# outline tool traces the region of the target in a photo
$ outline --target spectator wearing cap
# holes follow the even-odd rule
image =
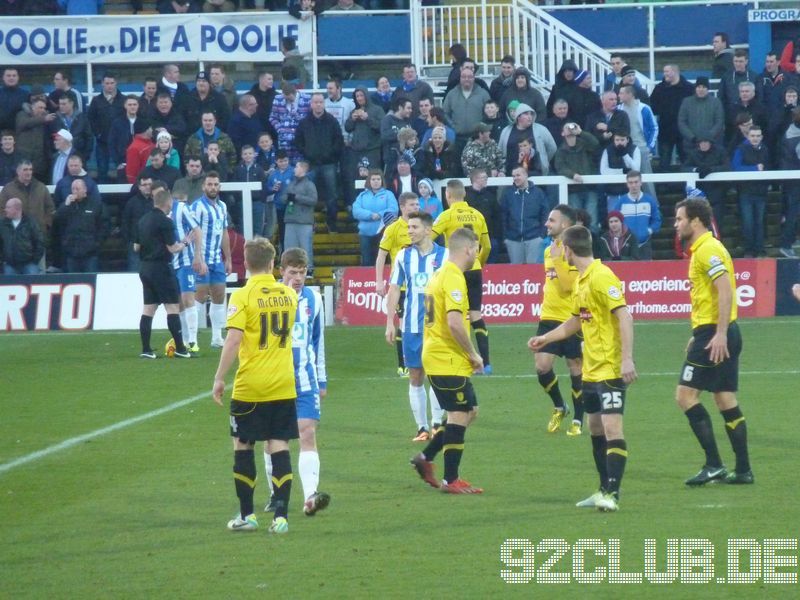
[[[189,132],[200,128],[202,124],[201,117],[204,112],[210,112],[214,114],[221,129],[226,130],[231,116],[231,110],[225,97],[219,92],[212,89],[210,79],[206,71],[201,71],[196,75],[195,88],[189,95],[186,103],[185,118]]]
[[[92,154],[93,142],[93,137],[90,124],[86,114],[75,112],[75,96],[72,92],[68,92],[59,99],[59,110],[54,120],[50,122],[49,128],[52,135],[64,129],[72,135],[71,143],[75,152],[81,155],[86,163]]]
[[[725,148],[721,145],[701,135],[698,138],[694,148],[687,153],[683,167],[684,171],[697,173],[701,179],[697,183],[698,189],[705,194],[711,206],[716,223],[721,228],[723,224],[725,208],[725,197],[729,186],[727,182],[705,182],[701,180],[713,173],[730,171],[731,167],[729,158]]]
[[[55,115],[47,112],[46,100],[40,96],[31,100],[30,104],[24,106],[16,115],[16,147],[23,156],[30,157],[34,166],[34,176],[41,181],[48,181],[50,177],[49,169],[50,161],[50,151],[49,138],[46,146],[46,133],[49,123],[55,119]]]
[[[621,211],[614,210],[609,212],[606,222],[607,230],[600,235],[596,246],[598,250],[597,257],[604,261],[627,261],[639,259],[639,247],[636,238],[625,224],[625,218]]]
[[[550,162],[554,157],[557,150],[557,146],[552,136],[545,126],[535,122],[536,118],[536,113],[529,105],[522,103],[513,109],[509,104],[509,110],[514,110],[514,117],[512,124],[506,127],[501,134],[498,145],[505,158],[505,173],[509,175],[517,163],[519,152],[519,142],[525,139],[532,140],[539,166],[538,170],[543,175],[548,175],[550,171]]]
[[[52,158],[52,165],[50,183],[53,185],[57,185],[67,172],[67,160],[71,155],[76,153],[73,144],[73,135],[66,129],[59,129],[52,140],[56,151]]]
[[[503,93],[499,100],[498,105],[501,112],[506,113],[511,103],[515,101],[521,103],[531,106],[538,116],[540,122],[544,120],[548,113],[546,104],[542,95],[533,85],[530,79],[530,75],[527,69],[523,67],[518,67],[513,73],[513,81]]]
[[[651,98],[651,107],[659,123],[658,151],[660,171],[668,171],[672,163],[673,152],[677,153],[678,158],[681,163],[685,156],[684,148],[681,142],[678,124],[678,116],[681,104],[684,99],[694,94],[694,88],[681,74],[677,64],[666,64],[663,69],[663,80],[655,86]]]
[[[456,140],[454,148],[455,152],[459,157],[474,132],[475,124],[480,122],[483,117],[483,108],[485,103],[491,99],[488,91],[476,85],[474,70],[465,67],[461,67],[459,85],[451,90],[445,98],[442,107],[446,117],[450,120],[456,133]]]
[[[722,145],[725,128],[724,115],[724,109],[719,99],[709,94],[709,78],[700,76],[696,79],[694,95],[687,97],[682,101],[678,114],[678,126],[684,150],[687,154],[695,147],[699,138],[707,139],[718,145]]]
[[[0,221],[0,259],[3,263],[3,275],[35,275],[41,272],[39,264],[44,255],[44,236],[37,223],[23,213],[22,202],[19,198],[14,197],[5,202],[4,217]]]
[[[124,113],[113,120],[111,124],[108,136],[108,142],[110,158],[117,166],[117,181],[121,182],[125,179],[124,174],[127,149],[133,139],[134,126],[137,120],[144,117],[139,117],[139,99],[135,95],[131,95],[125,98],[124,105]]]
[[[583,185],[583,176],[598,174],[595,159],[599,145],[594,136],[584,131],[576,122],[571,122],[564,125],[561,133],[563,141],[555,156],[554,162],[556,173],[565,177],[577,184],[569,187],[568,198],[569,206],[587,211],[594,226],[594,234],[599,229],[598,210],[598,194],[594,185]]]
[[[109,137],[112,123],[117,118],[125,113],[125,96],[118,91],[116,76],[111,73],[105,73],[101,81],[102,91],[92,99],[87,112],[88,119],[95,138],[95,157],[97,168],[97,178],[101,183],[109,181],[108,175],[111,159],[109,144]]]
[[[502,153],[498,145],[491,137],[492,126],[484,123],[479,123],[474,126],[472,139],[467,143],[461,156],[461,162],[464,174],[469,175],[474,169],[483,169],[493,177],[501,176],[504,169],[504,161]]]
[[[156,136],[156,149],[160,151],[165,160],[165,164],[180,171],[181,167],[181,158],[178,150],[174,147],[171,134],[165,130],[160,130]],[[151,161],[149,159],[147,165],[149,165]]]
[[[384,225],[383,217],[387,214],[397,216],[399,209],[395,196],[385,188],[383,175],[379,169],[372,169],[369,173],[365,189],[361,192],[353,203],[352,212],[353,217],[357,222],[360,242],[361,266],[373,266],[376,260],[380,235]]]
[[[427,178],[421,178],[418,184],[419,200],[419,211],[429,213],[435,220],[443,211],[443,206],[441,201],[436,194],[431,180]]]
[[[133,125],[133,138],[126,151],[125,168],[125,174],[128,183],[132,184],[136,181],[139,174],[145,166],[151,152],[155,147],[152,137],[152,129],[148,121],[142,118],[138,118]]]
[[[456,151],[445,138],[446,134],[444,128],[438,127],[433,130],[430,140],[423,149],[422,172],[424,176],[433,179],[446,179],[459,176],[460,170],[460,166],[459,157]]]
[[[614,90],[618,93],[623,85],[629,85],[633,86],[636,99],[649,105],[650,99],[648,93],[641,85],[637,78],[636,70],[629,65],[624,65],[620,72],[620,81],[614,86]]]
[[[594,82],[590,73],[586,70],[581,70],[576,74],[575,81],[576,86],[569,108],[570,119],[583,127],[585,124],[589,114],[601,108],[601,104],[599,96],[593,89]]]
[[[404,154],[399,156],[396,163],[395,173],[389,182],[387,187],[393,195],[397,198],[404,192],[416,193],[417,185],[417,176],[413,171],[407,155]]]

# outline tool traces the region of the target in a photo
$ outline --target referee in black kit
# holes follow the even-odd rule
[[[179,305],[180,295],[177,281],[172,265],[172,254],[177,253],[191,242],[187,239],[176,241],[175,225],[167,215],[171,211],[172,201],[170,192],[165,189],[160,189],[153,195],[154,207],[139,220],[135,233],[134,248],[140,255],[140,263],[139,276],[142,283],[144,304],[140,324],[140,334],[142,345],[141,358],[156,359],[157,357],[150,344],[153,317],[159,304],[163,304],[167,313],[167,325],[176,345],[175,358],[192,358],[183,341],[179,313]]]

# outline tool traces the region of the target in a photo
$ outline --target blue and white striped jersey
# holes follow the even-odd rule
[[[396,256],[390,280],[390,284],[406,288],[406,292],[404,308],[404,331],[408,333],[422,334],[424,330],[424,292],[432,274],[440,268],[448,257],[447,248],[434,243],[431,252],[423,256],[414,245],[402,249]]]
[[[181,241],[193,230],[199,226],[189,205],[184,202],[174,200],[170,215],[175,225],[176,239]],[[177,270],[181,267],[187,266],[191,267],[194,257],[194,245],[192,243],[173,256],[173,268]]]
[[[298,295],[298,305],[296,318],[293,330],[293,348],[296,388],[298,395],[305,393],[318,394],[320,387],[325,388],[327,379],[325,361],[324,335],[325,319],[321,295],[310,288],[305,287]]]
[[[191,209],[201,229],[203,238],[203,259],[209,266],[223,262],[222,245],[223,232],[228,226],[227,206],[219,198],[212,204],[204,194],[192,203]]]

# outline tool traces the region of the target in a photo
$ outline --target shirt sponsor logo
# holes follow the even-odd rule
[[[460,290],[452,290],[450,294],[452,299],[457,303],[461,303],[463,299],[463,296]]]
[[[621,292],[619,288],[615,286],[610,286],[608,290],[608,294],[611,298],[615,300],[619,300],[621,297]]]

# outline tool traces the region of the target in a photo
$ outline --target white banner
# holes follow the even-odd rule
[[[800,20],[800,9],[780,8],[774,9],[756,9],[748,11],[748,18],[749,22],[779,22],[796,21]]]
[[[219,61],[281,62],[283,58],[280,49],[280,40],[285,37],[296,39],[301,54],[312,52],[312,22],[295,19],[287,13],[249,12],[210,14],[66,17],[20,18],[16,17],[0,18],[0,64],[17,65],[108,63],[149,63]]]

